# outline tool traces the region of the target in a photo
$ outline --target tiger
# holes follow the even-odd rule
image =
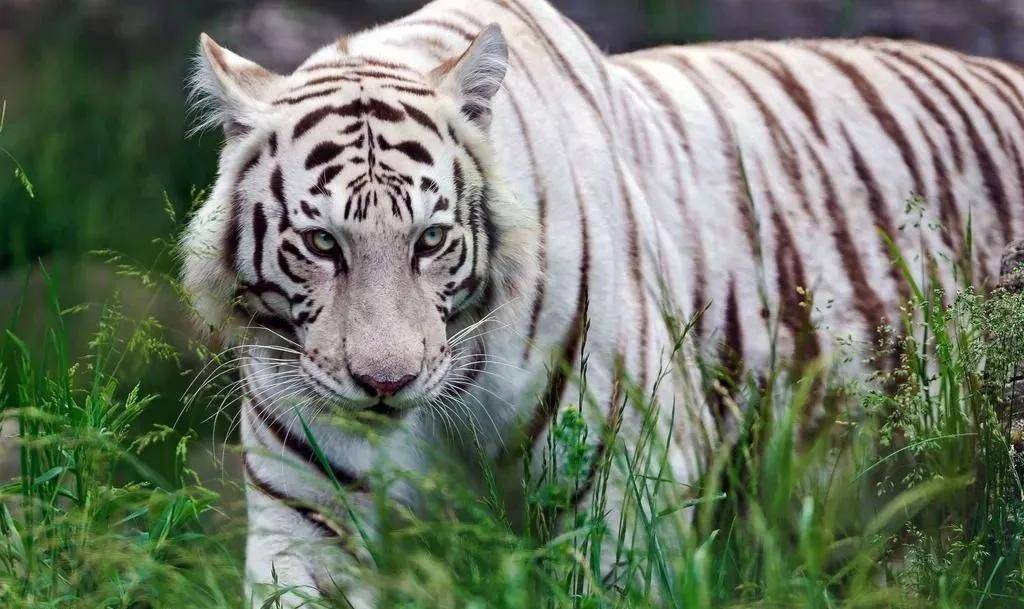
[[[341,39],[316,51],[289,75],[276,74],[201,36],[193,90],[203,108],[199,127],[224,129],[217,181],[182,238],[183,284],[203,328],[236,351],[242,390],[240,415],[249,524],[245,578],[255,607],[273,581],[291,591],[278,600],[296,607],[306,598],[343,594],[354,607],[375,607],[373,588],[335,566],[369,561],[350,514],[372,504],[371,472],[381,453],[397,467],[428,473],[441,454],[484,455],[510,505],[522,505],[522,457],[543,450],[560,412],[579,404],[582,385],[594,406],[584,412],[595,454],[604,454],[610,427],[626,439],[641,425],[627,403],[625,380],[661,408],[656,422],[671,441],[668,460],[675,480],[696,481],[736,415],[727,390],[709,391],[699,365],[664,367],[677,351],[712,357],[732,379],[765,370],[781,357],[798,373],[837,355],[837,336],[864,348],[879,342],[882,324],[899,319],[907,293],[892,253],[928,266],[937,285],[951,291],[965,275],[979,284],[996,275],[1001,246],[1024,233],[1024,74],[1017,66],[910,41],[884,39],[760,41],[669,46],[610,56],[546,0],[437,0],[406,17]],[[399,480],[386,489],[388,500],[415,513],[422,498],[411,484]],[[379,438],[372,443],[337,420],[373,414]],[[909,201],[915,201],[931,230],[906,230]],[[594,492],[592,469],[570,498],[578,503]],[[613,523],[623,497],[610,491],[608,520]],[[342,506],[332,489],[341,485],[350,501]],[[380,534],[369,516],[362,533]]]

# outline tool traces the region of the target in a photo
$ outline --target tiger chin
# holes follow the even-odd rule
[[[572,23],[543,0],[437,0],[407,18],[344,38],[319,50],[289,75],[275,74],[201,36],[193,88],[202,128],[219,126],[225,135],[216,185],[182,238],[183,282],[200,323],[240,371],[249,525],[246,576],[254,607],[280,586],[287,606],[299,606],[306,597],[344,595],[354,607],[374,607],[373,587],[356,575],[370,556],[357,530],[375,534],[370,516],[356,528],[350,518],[371,503],[370,473],[384,454],[390,466],[426,474],[439,452],[490,463],[510,506],[522,505],[522,454],[540,452],[562,408],[582,410],[595,459],[627,444],[655,418],[670,470],[651,477],[693,483],[735,418],[739,387],[784,359],[796,373],[834,354],[834,335],[847,345],[874,345],[880,323],[900,317],[901,281],[889,263],[889,236],[907,259],[936,260],[928,279],[953,290],[957,269],[940,261],[964,261],[976,277],[995,276],[1001,245],[1024,232],[1024,208],[1009,203],[1024,194],[1017,162],[1024,145],[1024,75],[1004,64],[915,43],[877,40],[763,42],[659,48],[607,57]],[[924,196],[945,228],[926,239],[898,229],[908,194]],[[416,512],[419,493],[400,481],[384,490],[395,506]],[[618,522],[623,496],[613,468],[606,498],[609,523]],[[717,358],[724,377],[709,390],[693,357]],[[569,499],[577,505],[592,493],[596,466],[592,465]],[[809,287],[817,303],[853,303],[850,307],[806,305]],[[634,395],[646,396],[642,411],[626,407]],[[340,506],[336,486],[345,486],[350,502]],[[615,582],[613,559],[600,580]],[[470,485],[482,474],[467,465]],[[681,339],[679,320],[692,320]],[[969,222],[977,239],[962,237]]]

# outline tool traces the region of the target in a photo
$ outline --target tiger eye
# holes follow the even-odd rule
[[[316,253],[326,255],[333,253],[337,249],[338,245],[337,240],[329,232],[322,230],[313,230],[304,234],[305,241],[308,247]]]
[[[418,239],[415,247],[417,255],[422,256],[430,255],[438,250],[444,243],[449,228],[442,226],[431,226],[424,231]]]

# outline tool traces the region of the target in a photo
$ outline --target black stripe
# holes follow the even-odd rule
[[[343,105],[326,105],[322,107],[318,107],[299,120],[292,132],[292,139],[297,139],[322,122],[330,116],[335,116],[353,118],[359,118],[366,115],[370,115],[376,119],[390,123],[396,123],[407,117],[399,109],[378,99],[372,99],[365,101],[360,98]]]
[[[599,469],[606,455],[609,441],[618,437],[623,417],[623,413],[625,406],[625,401],[620,401],[620,384],[616,378],[613,385],[605,420],[605,428],[601,430],[599,442],[594,454],[590,460],[591,464],[583,481],[575,490],[568,504],[570,508],[575,509],[578,504],[592,489]],[[559,519],[564,513],[558,513]]]
[[[874,289],[861,262],[863,258],[850,231],[845,210],[839,199],[832,179],[819,155],[814,148],[808,147],[821,180],[824,191],[824,201],[831,220],[833,239],[851,287],[857,296],[854,306],[861,313],[867,331],[875,342],[881,339],[878,329],[885,315],[886,310],[882,300]]]
[[[572,65],[560,50],[559,45],[555,44],[542,29],[534,17],[521,5],[505,0],[491,0],[496,4],[515,15],[534,33],[537,39],[545,48],[548,54],[563,74],[568,79],[590,108],[598,125],[602,130],[607,140],[613,141],[614,137],[605,119],[605,115],[592,91],[588,88],[578,73],[573,69]]]
[[[438,193],[440,189],[438,184],[434,180],[424,175],[421,179],[421,183],[420,187],[423,192],[427,192]]]
[[[333,142],[321,142],[312,149],[305,161],[305,167],[307,170],[326,163],[332,160],[344,151],[345,147]]]
[[[736,394],[742,381],[743,369],[743,334],[736,294],[735,278],[730,275],[724,311],[724,339],[719,346],[719,360],[722,367],[720,380],[725,386],[726,393],[731,397]],[[729,416],[728,408],[722,396],[713,396],[711,401],[715,409],[716,421],[726,421]]]
[[[412,78],[379,70],[355,70],[349,73],[362,78],[386,80],[396,80],[402,82],[419,85],[420,82]]]
[[[867,199],[868,207],[872,214],[875,226],[880,229],[891,239],[897,239],[896,227],[889,212],[885,198],[882,194],[881,189],[865,157],[856,145],[845,126],[840,129],[850,153],[850,157],[855,173],[867,192]],[[889,264],[889,273],[900,295],[902,301],[909,297],[908,288],[901,272],[895,264]],[[879,240],[879,245],[883,259],[888,260],[891,256],[887,245],[883,240]],[[946,176],[940,172],[942,160],[936,156],[936,169],[940,182]],[[940,194],[943,190],[940,183]]]
[[[311,92],[301,95],[285,98],[281,98],[274,101],[272,105],[295,105],[314,98],[326,97],[339,92],[343,89],[339,88],[330,88],[328,89]]]
[[[622,169],[621,164],[617,164],[615,173],[619,174],[620,195],[625,203],[627,244],[629,259],[629,264],[640,313],[638,321],[639,329],[638,360],[640,367],[639,386],[643,392],[647,389],[648,375],[648,358],[649,332],[648,323],[649,319],[648,302],[643,269],[643,259],[640,248],[640,230],[635,213],[634,202],[625,181],[621,176]]]
[[[271,192],[275,199],[279,204],[285,204],[284,189],[284,183],[282,169],[278,164],[271,176],[270,185]]]
[[[465,192],[465,199],[455,205],[458,211],[464,204],[466,211],[466,225],[468,226],[471,239],[472,260],[470,272],[470,276],[463,280],[456,290],[466,289],[470,294],[470,298],[481,286],[479,279],[478,268],[480,263],[479,256],[479,245],[482,228],[481,216],[482,208],[487,197],[487,186],[485,183],[482,188],[475,188]],[[473,164],[473,169],[482,181],[484,177],[481,166],[477,158],[464,145],[462,149]]]
[[[975,123],[968,113],[965,107],[942,80],[918,59],[894,48],[887,47],[881,49],[907,66],[921,74],[943,95],[959,116],[965,128],[981,172],[986,193],[996,212],[1004,241],[1008,242],[1012,240],[1013,230],[1008,200],[993,157]]]
[[[236,190],[232,195],[228,223],[224,236],[224,263],[228,270],[232,275],[238,273],[238,252],[241,238],[239,217],[242,212],[242,194]]]
[[[906,134],[877,89],[865,75],[851,62],[819,46],[808,45],[807,48],[817,54],[847,78],[857,92],[869,113],[873,115],[884,132],[896,146],[912,178],[914,193],[921,196],[926,194],[924,184],[915,152]]]
[[[562,341],[557,360],[553,362],[552,371],[548,378],[546,387],[530,421],[524,429],[524,443],[518,446],[510,445],[511,450],[501,457],[502,462],[507,462],[518,455],[517,450],[533,450],[544,431],[548,429],[558,412],[584,334],[588,301],[588,276],[585,267],[581,269],[580,284],[578,290],[575,312],[567,332]],[[589,260],[589,255],[585,253],[585,260]]]
[[[240,187],[240,183],[246,176],[258,163],[262,155],[262,148],[259,148],[253,155],[241,168],[235,181],[235,185],[232,191],[230,209],[227,228],[224,235],[224,264],[231,274],[238,273],[238,251],[240,246],[241,234],[240,217],[242,213],[243,199]],[[271,140],[275,139],[272,133]]]
[[[361,60],[357,58],[352,57],[339,61],[333,61],[323,62],[306,66],[302,66],[295,71],[297,72],[308,72],[329,69],[349,69],[358,67],[363,64]]]
[[[809,288],[807,281],[800,252],[785,219],[785,213],[779,205],[770,184],[766,182],[764,187],[768,204],[770,208],[775,240],[775,257],[779,303],[779,318],[791,333],[794,343],[794,363],[798,379],[807,365],[819,356],[821,351],[816,332],[810,316],[809,308],[797,290]],[[763,177],[767,175],[762,167],[760,172]]]
[[[387,122],[399,122],[405,119],[405,115],[402,110],[384,102],[376,99],[369,99],[365,105],[365,113],[379,120]]]
[[[270,184],[270,188],[273,195],[280,208],[279,228],[279,232],[283,232],[288,228],[289,224],[288,209],[284,194],[284,181],[281,167],[278,164],[271,176]]]
[[[264,242],[267,231],[267,220],[261,203],[255,203],[253,213],[253,232],[254,242],[253,263],[257,278],[261,280],[263,276],[262,267],[264,251]]]
[[[639,104],[636,100],[641,97],[629,85],[629,81],[619,97],[626,99],[619,106],[624,107],[625,132],[628,133],[630,158],[631,163],[638,168],[638,172],[647,179],[654,179],[648,166],[645,156],[650,156],[649,141],[645,138],[644,145],[640,144],[643,121],[637,117],[635,109]]]
[[[935,168],[939,199],[940,220],[942,224],[940,233],[944,243],[958,256],[962,256],[962,243],[964,235],[962,221],[952,188],[949,173],[938,147],[923,124],[919,124],[919,128],[928,145],[935,164]],[[900,285],[905,284],[901,280]]]
[[[314,186],[310,190],[311,194],[321,193],[319,194],[329,193],[326,187],[340,172],[342,169],[342,165],[333,165],[326,168],[320,173]]]
[[[463,200],[464,194],[465,182],[463,170],[461,164],[457,158],[453,158],[453,181],[456,192],[456,222],[461,223],[459,211],[461,207],[457,204]]]
[[[539,224],[537,261],[539,266],[533,294],[528,332],[524,346],[522,362],[527,363],[539,326],[539,321],[546,293],[547,271],[547,211],[548,205],[546,188],[540,179],[536,166],[536,155],[532,134],[524,116],[521,106],[514,93],[510,89],[509,98],[526,150],[527,160],[530,166],[533,185],[533,198],[537,201],[538,226]]]
[[[466,244],[464,239],[460,238],[457,241],[461,246],[460,256],[456,264],[449,268],[448,271],[450,275],[454,275],[464,264],[468,256],[468,247]]]
[[[255,166],[260,161],[262,154],[262,148],[259,148],[247,162],[242,166],[236,179],[236,182],[240,182]],[[271,137],[273,140],[273,135]]]
[[[320,211],[310,205],[306,200],[300,200],[300,206],[303,212],[311,219],[315,219],[321,216]]]
[[[345,539],[350,533],[339,531],[329,525],[326,517],[320,512],[309,507],[298,504],[296,499],[285,494],[270,483],[261,479],[255,472],[247,455],[244,455],[243,460],[245,474],[250,484],[264,495],[280,503],[297,513],[326,536],[338,539]]]
[[[328,117],[334,115],[345,117],[361,117],[364,113],[365,107],[361,99],[342,106],[337,106],[329,105],[321,107],[311,111],[301,118],[296,124],[293,130],[292,137],[293,140],[297,139],[306,133]]]
[[[428,165],[433,165],[433,158],[423,145],[415,141],[403,141],[396,144],[391,144],[384,139],[382,135],[378,135],[377,142],[382,151],[395,150],[402,153],[411,160],[417,162]]]
[[[737,47],[731,50],[742,55],[762,68],[774,78],[782,90],[792,101],[810,123],[818,139],[822,142],[827,142],[827,138],[815,105],[808,91],[788,66],[786,62],[772,51],[766,48],[758,48],[756,53],[750,49]]]
[[[453,253],[463,240],[460,239],[454,239],[450,241],[448,246],[437,258],[443,258]]]
[[[284,254],[284,247],[278,251],[278,264],[282,272],[294,282],[298,284],[305,284],[305,279],[295,274],[292,270]]]
[[[441,139],[441,134],[435,122],[425,113],[417,108],[403,102],[402,105],[405,111],[412,120],[434,132]]]
[[[312,263],[301,251],[301,250],[290,241],[286,239],[282,241],[281,249],[291,255],[303,263],[312,264]]]
[[[784,172],[788,178],[791,186],[798,196],[801,206],[811,219],[818,219],[811,206],[804,182],[802,168],[799,154],[783,123],[749,81],[725,62],[716,60],[716,64],[736,81],[748,96],[761,116],[765,126],[769,133]]]
[[[427,97],[432,97],[436,94],[431,90],[424,88],[390,84],[385,84],[380,87],[413,95]]]
[[[232,314],[240,321],[250,327],[262,327],[276,331],[285,336],[293,337],[296,331],[289,321],[277,317],[252,310],[244,304],[236,302],[232,310]],[[240,293],[250,291],[252,286],[243,285],[238,292]],[[260,300],[264,307],[267,305]]]
[[[249,380],[245,377],[245,385],[250,398],[250,405],[257,417],[278,442],[302,459],[320,468],[322,464],[313,449],[304,438],[300,438],[266,410],[260,402],[260,398],[253,393]],[[350,490],[363,491],[365,492],[369,490],[365,482],[355,475],[328,461],[328,467],[338,483]]]
[[[357,82],[358,79],[348,74],[341,74],[339,75],[332,75],[315,78],[308,81],[291,89],[291,92],[297,92],[307,87],[325,83],[340,82]]]
[[[628,69],[654,96],[663,114],[668,117],[675,139],[683,149],[688,161],[693,158],[686,126],[679,112],[679,104],[675,103],[668,91],[641,66],[630,62],[623,62],[619,64]],[[690,163],[691,171],[695,168],[696,164]]]
[[[411,66],[394,62],[392,61],[383,60],[373,57],[359,57],[358,59],[365,65],[384,69],[404,72],[408,72],[414,75],[417,73]]]
[[[963,172],[964,164],[963,153],[957,133],[930,95],[926,94],[916,82],[895,65],[893,61],[887,57],[881,56],[878,60],[897,76],[907,87],[936,124],[940,126],[950,144],[957,170]]]
[[[753,203],[749,201],[741,162],[739,144],[734,137],[734,133],[724,111],[718,104],[712,92],[712,88],[705,77],[686,57],[679,55],[668,55],[664,58],[695,86],[697,91],[714,116],[719,133],[721,147],[729,170],[729,183],[732,187],[732,199],[737,212],[741,219],[741,225],[751,252],[759,261],[762,257],[761,242],[757,232],[757,222],[753,212]]]

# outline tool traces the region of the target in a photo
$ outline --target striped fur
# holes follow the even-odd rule
[[[1023,232],[1024,75],[1015,66],[923,45],[882,40],[762,42],[660,48],[608,58],[582,32],[543,0],[438,0],[406,18],[342,40],[319,51],[290,76],[274,75],[206,41],[197,88],[211,97],[228,134],[216,189],[185,235],[185,282],[204,321],[244,346],[246,387],[243,414],[252,527],[248,563],[250,582],[268,582],[273,567],[281,581],[326,593],[324,581],[348,587],[356,607],[373,605],[367,591],[292,549],[297,540],[337,546],[348,560],[363,560],[342,512],[312,508],[331,504],[330,478],[367,501],[365,476],[378,450],[323,419],[324,414],[370,409],[398,421],[381,427],[381,451],[400,467],[427,471],[433,459],[423,446],[468,450],[444,424],[444,408],[458,408],[512,487],[518,488],[517,448],[540,449],[560,407],[577,400],[580,347],[586,341],[594,439],[608,426],[634,433],[638,421],[621,405],[617,369],[664,404],[664,424],[675,440],[670,461],[679,480],[693,480],[727,416],[721,399],[686,390],[701,385],[695,366],[661,379],[673,342],[666,311],[686,320],[706,308],[685,344],[685,353],[719,358],[730,377],[762,374],[776,354],[799,370],[834,354],[837,336],[862,346],[876,342],[881,321],[897,319],[905,293],[881,234],[891,235],[908,259],[933,264],[944,287],[952,288],[955,266],[981,283],[994,274],[1000,247]],[[352,362],[386,376],[401,367],[417,379],[384,401],[360,391]],[[412,242],[430,221],[451,226],[442,250],[423,258],[407,255]],[[336,256],[317,258],[301,234],[312,227],[326,228],[346,243]],[[926,228],[906,229],[910,195],[922,197]],[[298,424],[299,412],[309,421],[327,462],[322,464]],[[396,501],[415,508],[415,492],[399,484],[389,491]]]

